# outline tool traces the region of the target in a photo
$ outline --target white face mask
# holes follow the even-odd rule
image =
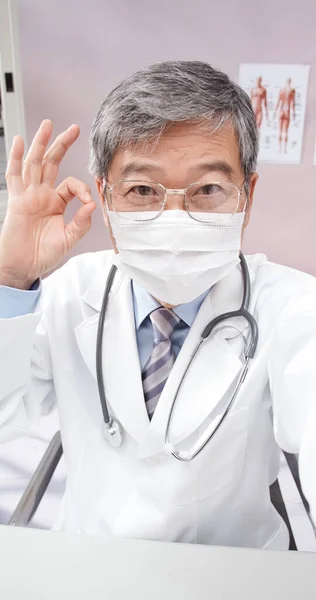
[[[151,221],[143,221],[144,213],[139,213],[139,221],[127,221],[112,211],[108,213],[119,254],[115,256],[114,263],[125,273],[145,288],[152,296],[161,301],[173,305],[190,302],[227,275],[229,271],[239,263],[239,255],[243,222],[245,213],[238,213],[234,215],[214,214],[212,223],[195,221],[184,210],[166,210],[157,218]],[[138,213],[128,213],[126,217],[137,219]],[[199,214],[199,218],[209,218],[209,214]]]

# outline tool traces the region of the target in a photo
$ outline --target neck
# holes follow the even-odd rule
[[[162,307],[169,309],[173,309],[176,305],[172,305],[161,301],[157,298],[155,298],[156,301],[160,304],[161,304]]]

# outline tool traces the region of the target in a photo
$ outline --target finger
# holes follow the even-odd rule
[[[85,204],[93,201],[90,189],[88,185],[81,181],[72,177],[69,177],[60,184],[56,190],[58,194],[62,199],[65,203],[65,206],[74,198],[76,197]]]
[[[35,185],[41,183],[42,164],[43,158],[50,138],[52,133],[52,122],[48,120],[44,120],[35,135],[24,163],[23,176],[24,183],[27,188],[31,184]]]
[[[96,203],[92,201],[79,209],[72,220],[65,228],[65,233],[67,237],[69,250],[73,248],[78,241],[90,230],[91,226],[91,220],[92,214],[96,207]]]
[[[43,160],[41,181],[51,186],[53,186],[57,177],[59,165],[69,148],[77,139],[80,133],[80,129],[78,125],[71,125],[66,131],[59,135],[44,156]]]
[[[19,195],[23,193],[25,189],[22,177],[22,162],[24,151],[24,142],[21,136],[15,136],[13,141],[8,160],[6,174],[5,174],[9,195]]]

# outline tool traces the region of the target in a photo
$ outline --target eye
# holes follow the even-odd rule
[[[217,184],[210,183],[212,184],[206,184],[198,189],[195,193],[197,195],[211,196],[219,193],[223,192],[223,188]]]
[[[133,193],[140,196],[145,197],[152,196],[156,194],[156,190],[153,188],[149,186],[143,185],[137,185],[139,186],[135,186],[129,190],[129,193]]]

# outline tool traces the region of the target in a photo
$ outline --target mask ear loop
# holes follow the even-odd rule
[[[238,190],[238,203],[236,207],[235,211],[231,216],[237,215],[239,206],[240,205],[243,192],[244,191],[245,191],[246,199],[246,204],[242,212],[245,216],[246,212],[246,210],[248,203],[248,197],[245,188],[245,179],[240,187],[238,189],[237,186],[233,186]]]
[[[242,197],[242,193],[244,192],[246,197],[246,202],[242,212],[246,216],[248,206],[249,202],[249,198],[247,190],[246,181],[245,179],[244,181],[240,189],[239,188],[239,192],[238,207]]]
[[[107,187],[107,184],[105,179],[104,177],[102,183],[103,189],[102,187],[103,194],[104,204],[103,202],[102,208],[104,213],[107,213],[107,216],[109,216],[110,209],[109,209],[107,197],[106,191]]]

